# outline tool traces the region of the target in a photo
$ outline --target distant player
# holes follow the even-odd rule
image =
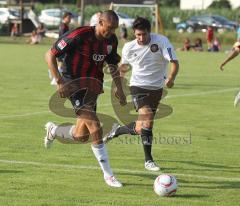
[[[154,117],[162,96],[162,93],[164,84],[169,88],[173,87],[176,76],[178,72],[179,66],[173,47],[167,38],[162,35],[151,33],[151,24],[147,19],[139,17],[133,22],[133,29],[136,39],[125,44],[122,51],[122,65],[120,66],[121,76],[123,76],[127,66],[131,65],[132,69],[132,73],[130,81],[130,90],[135,108],[139,115],[137,121],[121,127],[119,124],[114,124],[112,130],[104,138],[104,142],[108,141],[123,134],[140,135],[142,140],[143,147],[145,155],[145,169],[158,172],[159,168],[154,161],[151,152],[152,147],[153,127]],[[167,78],[165,77],[169,61],[171,64],[171,70]]]
[[[233,48],[230,54],[229,55],[223,62],[220,66],[220,68],[223,72],[224,68],[223,67],[230,61],[235,58],[235,57],[239,55],[240,51],[240,42],[236,42],[233,46]],[[234,106],[236,107],[240,102],[240,91],[236,96],[234,102]]]
[[[62,17],[62,21],[59,27],[59,37],[60,37],[69,31],[70,29],[69,30],[69,25],[71,21],[72,17],[72,13],[70,12],[65,12]],[[66,68],[65,67],[64,62],[65,54],[62,55],[57,58],[58,68],[59,72],[62,73],[64,72]],[[49,75],[51,80],[52,78],[51,85],[55,85],[57,84],[55,78],[52,77],[50,72]]]
[[[102,140],[102,129],[98,118],[96,114],[96,105],[98,96],[103,92],[103,65],[105,61],[108,65],[117,88],[116,94],[119,98],[120,104],[126,104],[126,98],[123,92],[117,65],[120,60],[117,50],[118,42],[115,34],[115,30],[118,26],[118,16],[113,11],[109,10],[102,13],[99,22],[96,27],[87,26],[78,28],[61,36],[46,54],[46,60],[49,68],[53,76],[56,80],[59,93],[62,98],[67,97],[71,101],[77,117],[76,125],[57,125],[51,122],[46,123],[47,133],[44,142],[46,148],[50,148],[56,138],[61,141],[66,142],[78,143],[86,141],[91,134],[92,139],[92,143],[91,147],[94,154],[99,163],[104,174],[104,180],[109,186],[116,187],[122,187],[122,184],[114,177],[109,164],[107,152]],[[58,70],[56,59],[63,54],[67,55],[64,60],[66,66],[66,72],[61,76]]]
[[[72,17],[72,13],[70,12],[65,12],[62,17],[62,22],[59,27],[59,37],[60,37],[70,30],[69,27],[70,22],[71,22]]]

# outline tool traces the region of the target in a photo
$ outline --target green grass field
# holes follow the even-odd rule
[[[154,144],[153,151],[156,162],[161,165],[162,173],[170,173],[176,175],[179,185],[176,196],[169,198],[160,198],[153,191],[153,180],[161,173],[148,172],[143,167],[143,153],[142,146],[135,141],[130,142],[130,136],[127,143],[124,138],[113,141],[107,145],[110,158],[111,165],[116,175],[123,183],[124,187],[120,189],[111,189],[104,183],[101,172],[90,148],[90,143],[83,145],[65,145],[56,141],[52,149],[46,150],[43,146],[43,138],[45,134],[44,125],[47,121],[53,121],[57,123],[74,122],[74,118],[66,118],[57,116],[49,111],[48,102],[55,89],[50,83],[44,58],[44,54],[51,45],[40,45],[34,46],[19,44],[0,44],[1,75],[0,88],[0,186],[0,205],[5,206],[21,205],[28,206],[36,205],[47,206],[73,206],[77,205],[100,206],[113,205],[119,206],[174,205],[192,206],[239,205],[240,197],[240,143],[239,134],[240,108],[233,108],[233,101],[240,85],[239,57],[228,64],[224,72],[219,71],[218,66],[226,55],[225,53],[193,53],[178,53],[181,69],[174,88],[168,91],[168,98],[164,99],[163,103],[169,105],[174,109],[172,114],[155,122],[154,136],[162,141],[158,144]],[[105,93],[99,98],[98,111],[116,118],[110,103],[110,82],[106,82]],[[181,140],[178,144],[172,140]],[[106,79],[111,79],[107,74]],[[110,127],[110,124],[103,127]]]

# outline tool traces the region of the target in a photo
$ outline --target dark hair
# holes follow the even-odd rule
[[[68,16],[72,16],[72,13],[70,12],[65,12],[62,17],[62,19],[66,18]]]
[[[110,20],[114,20],[118,22],[119,20],[118,15],[112,10],[105,10],[107,11],[103,11],[101,14],[100,19],[103,18],[109,19]]]
[[[151,30],[151,25],[150,21],[145,18],[141,17],[137,17],[133,23],[133,27],[132,25],[133,30],[137,30],[135,29],[142,30],[147,30],[149,33]]]

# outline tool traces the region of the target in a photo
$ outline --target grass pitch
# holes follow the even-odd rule
[[[223,53],[208,53],[186,52],[178,53],[181,69],[174,88],[168,90],[168,96],[161,102],[173,108],[173,114],[155,121],[154,136],[159,142],[153,146],[153,153],[155,160],[162,168],[161,172],[175,174],[178,180],[179,186],[176,196],[169,198],[160,198],[153,191],[153,181],[159,173],[145,171],[144,167],[142,146],[132,137],[128,136],[113,141],[107,145],[111,164],[116,176],[123,182],[124,187],[120,189],[109,188],[103,181],[102,174],[92,153],[89,143],[85,145],[64,145],[56,141],[52,149],[46,150],[43,146],[43,139],[45,132],[43,127],[46,122],[50,120],[57,123],[74,122],[74,118],[66,118],[57,116],[49,111],[48,104],[49,98],[55,91],[48,78],[47,67],[44,61],[44,54],[51,45],[42,45],[32,46],[28,45],[0,44],[1,75],[0,88],[0,123],[0,205],[8,206],[19,205],[64,206],[77,205],[82,206],[119,205],[137,206],[156,205],[180,205],[187,206],[238,205],[240,200],[239,192],[240,188],[240,151],[239,126],[240,108],[233,108],[234,97],[239,88],[240,71],[239,66],[240,61],[238,57],[228,64],[222,73],[218,68],[219,63],[227,56]],[[105,92],[99,99],[98,112],[112,117],[110,123],[106,123],[104,127],[110,127],[112,121],[117,118],[110,103],[109,80],[105,85]],[[110,79],[108,74],[105,79]]]

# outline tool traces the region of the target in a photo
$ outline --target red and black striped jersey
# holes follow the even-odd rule
[[[80,27],[72,31],[68,32],[62,36],[56,41],[51,50],[52,54],[58,57],[64,54],[66,55],[64,61],[66,65],[67,75],[69,75],[74,79],[83,77],[90,78],[94,78],[103,83],[103,65],[105,61],[109,64],[117,65],[120,61],[120,57],[117,52],[118,41],[116,35],[112,35],[109,39],[98,40],[95,35],[95,27],[86,26],[84,27]]]

